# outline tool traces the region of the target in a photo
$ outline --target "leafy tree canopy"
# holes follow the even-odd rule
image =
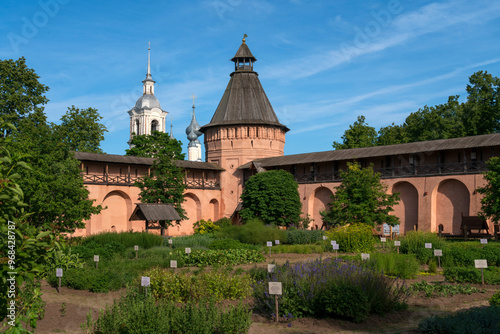
[[[477,191],[485,196],[481,200],[481,215],[485,217],[490,219],[495,222],[500,222],[500,157],[492,157],[486,164],[488,171],[484,173],[484,177],[488,183],[483,187],[478,188]]]
[[[336,150],[343,149],[365,147],[370,146],[374,146],[376,141],[377,135],[375,128],[369,126],[365,121],[365,116],[360,115],[357,119],[353,124],[349,126],[349,129],[345,131],[344,135],[342,137],[342,143],[337,142],[333,142],[333,146]]]
[[[0,117],[6,122],[18,126],[18,121],[36,111],[43,111],[42,105],[49,102],[45,95],[49,88],[38,81],[39,77],[34,70],[27,67],[25,58],[20,58],[17,60],[0,60]]]
[[[458,102],[459,96],[450,96],[446,103],[430,107],[426,106],[410,114],[402,125],[392,125],[380,128],[377,135],[373,135],[373,129],[364,122],[364,116],[359,116],[357,121],[346,130],[341,143],[334,142],[332,146],[336,149],[396,144],[439,139],[444,139],[495,133],[500,132],[500,106],[499,102],[500,90],[500,79],[484,71],[480,71],[473,74],[470,78],[466,89],[468,94],[466,102],[462,103]]]
[[[298,185],[293,176],[288,172],[281,170],[272,170],[265,172],[256,174],[247,181],[241,197],[243,208],[240,213],[241,217],[245,221],[255,217],[259,218],[266,224],[273,224],[277,226],[282,226],[297,225],[300,219],[301,209],[301,204],[298,189]]]
[[[104,139],[104,133],[108,131],[105,126],[99,122],[102,118],[96,109],[92,108],[81,109],[77,108],[74,105],[68,109],[66,114],[61,117],[61,125],[55,125],[55,129],[61,137],[70,150],[75,151],[95,153],[103,153],[100,144]]]
[[[392,226],[397,225],[399,221],[398,217],[388,214],[393,211],[392,206],[399,202],[399,194],[386,194],[387,187],[380,182],[380,175],[374,172],[372,166],[365,168],[361,168],[357,162],[347,164],[347,170],[341,171],[340,175],[342,180],[341,184],[338,186],[330,204],[330,209],[322,213],[323,219],[329,226],[338,226],[355,223],[363,223],[374,227],[380,224],[386,223]]]
[[[182,143],[176,139],[170,138],[170,134],[155,131],[150,135],[142,135],[134,136],[131,142],[134,147],[125,151],[127,156],[138,156],[155,158],[150,174],[139,180],[136,184],[141,190],[139,198],[142,203],[163,203],[172,204],[182,219],[187,219],[184,209],[181,207],[184,201],[185,177],[183,170],[175,164],[175,159],[180,160],[184,159],[184,155],[182,152]],[[165,228],[169,226],[173,226],[173,222],[169,221],[158,221],[161,228],[161,234],[164,235]]]
[[[171,159],[184,160],[186,155],[182,151],[182,143],[178,140],[171,138],[169,134],[157,131],[153,131],[151,135],[135,135],[132,139],[130,143],[133,147],[126,150],[126,155],[129,156],[150,157],[151,158],[158,157],[160,152],[163,154],[167,154]]]

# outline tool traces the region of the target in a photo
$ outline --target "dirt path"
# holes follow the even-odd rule
[[[481,305],[488,305],[488,299],[499,290],[500,286],[485,286],[486,292],[467,295],[457,295],[449,297],[429,298],[422,296],[409,297],[409,310],[388,314],[384,317],[378,316],[373,316],[360,324],[334,319],[296,319],[292,321],[275,324],[272,320],[256,314],[252,316],[252,324],[249,334],[266,334],[277,333],[298,334],[355,333],[383,333],[387,334],[406,333],[419,333],[415,330],[421,320],[432,315],[448,314],[455,311]],[[112,303],[114,299],[118,298],[125,290],[106,293],[96,293],[74,290],[63,287],[59,293],[44,281],[42,284],[43,300],[47,303],[45,309],[45,317],[39,321],[36,333],[65,333],[69,334],[82,333],[81,324],[85,323],[89,311],[91,311],[95,320],[99,310]],[[317,254],[278,254],[268,257],[265,263],[258,264],[259,267],[265,267],[274,260],[278,265],[288,261],[297,262],[319,258]],[[407,284],[423,280],[430,282],[445,281],[442,275],[422,276],[415,280],[407,280]],[[255,264],[235,266],[247,270],[255,266]],[[322,258],[329,258],[332,254],[324,254]],[[480,285],[472,285],[479,288],[484,288]]]

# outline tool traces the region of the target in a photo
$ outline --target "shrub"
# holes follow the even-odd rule
[[[373,250],[376,241],[374,237],[370,226],[363,224],[356,224],[352,225],[338,227],[325,232],[325,234],[329,240],[335,240],[339,246],[339,250],[342,252],[369,252]],[[330,242],[328,242],[328,247],[330,250]]]
[[[453,267],[449,267],[444,269],[443,275],[444,275],[446,280],[450,282],[467,283],[475,283],[477,284],[482,283],[481,274],[481,270],[473,268]],[[484,276],[484,280],[486,284],[500,284],[500,267],[488,267],[487,269],[483,269]]]
[[[424,333],[440,333],[469,334],[493,334],[498,333],[498,326],[500,323],[500,307],[475,307],[462,311],[458,312],[454,315],[442,317],[433,316],[422,321],[419,325],[419,330]]]
[[[495,306],[500,307],[500,292],[498,292],[492,296],[489,300],[489,302],[491,306]]]
[[[285,253],[306,254],[316,253],[319,254],[324,253],[325,246],[321,245],[301,244],[296,244],[294,245],[283,245],[273,246],[272,248],[272,252],[275,253]]]
[[[272,226],[265,226],[263,222],[257,219],[251,219],[245,224],[237,226],[238,225],[229,226],[221,229],[221,231],[217,234],[219,238],[231,238],[247,244],[260,245],[265,245],[267,241],[273,241],[275,240],[286,241],[286,231]]]
[[[95,333],[109,334],[122,333],[232,333],[236,334],[249,332],[251,311],[240,304],[236,306],[223,307],[215,303],[213,299],[201,302],[197,305],[193,303],[178,305],[173,302],[157,301],[151,295],[145,296],[137,290],[129,290],[126,295],[122,297],[111,306],[107,306],[105,310],[101,311],[93,327]]]
[[[209,248],[210,244],[215,240],[215,236],[210,234],[193,234],[195,235],[176,237],[172,238],[172,242],[171,247],[175,249],[183,249],[187,247],[193,248],[198,247],[205,248]],[[166,238],[163,245],[166,246],[170,246]]]
[[[279,296],[280,314],[286,315],[290,314],[295,317],[314,316],[320,316],[325,315],[326,306],[328,306],[327,313],[350,318],[360,322],[364,317],[364,308],[369,307],[368,314],[380,314],[404,307],[405,291],[402,286],[395,286],[396,281],[367,268],[361,267],[352,262],[346,262],[331,259],[323,260],[319,259],[312,262],[293,264],[288,263],[282,266],[276,266],[275,272],[267,275],[264,279],[257,282],[254,288],[255,310],[271,314],[274,310],[274,299],[269,297],[268,282],[282,282],[283,295]],[[331,304],[325,306],[323,297],[329,288],[331,293],[336,293],[338,289],[344,289],[349,286],[348,292],[335,301],[346,303],[335,306]],[[361,291],[368,301],[358,295],[357,291]],[[356,296],[355,300],[348,299],[349,294]],[[337,313],[336,308],[344,310],[341,314]],[[354,308],[360,308],[359,313],[355,313]],[[359,306],[355,301],[361,303]]]
[[[247,298],[252,292],[252,287],[251,285],[253,281],[249,275],[231,276],[229,273],[220,271],[213,271],[190,276],[179,274],[175,274],[169,271],[164,271],[158,268],[154,268],[143,275],[151,277],[151,290],[154,296],[158,300],[166,300],[176,302],[198,301],[211,296],[217,301],[225,299],[234,300]]]
[[[223,228],[224,227],[231,226],[232,224],[232,222],[230,218],[224,217],[215,222],[216,225]]]
[[[292,229],[286,231],[286,243],[291,244],[311,244],[322,241],[323,231],[319,230]]]
[[[500,266],[500,247],[496,244],[490,243],[487,245],[482,245],[475,241],[470,242],[459,242],[449,243],[443,254],[443,263],[445,266],[474,267],[474,259],[486,259],[490,266]]]
[[[117,243],[123,245],[125,248],[132,247],[135,245],[139,245],[139,247],[145,249],[150,248],[156,246],[161,246],[162,244],[163,237],[153,234],[146,232],[122,232],[118,233],[112,232],[106,232],[89,236],[82,239],[82,244],[85,245],[94,242],[103,246],[112,243]]]
[[[216,250],[238,249],[252,249],[258,251],[259,247],[247,244],[242,243],[237,240],[231,239],[217,239],[210,244],[209,249]]]
[[[416,293],[420,292],[424,292],[427,297],[445,296],[460,294],[465,294],[469,295],[473,293],[484,292],[474,287],[470,286],[470,284],[465,285],[455,284],[457,285],[439,284],[430,284],[423,280],[420,282],[416,282],[412,284],[409,288],[410,292]]]
[[[420,268],[420,264],[414,255],[410,254],[382,253],[375,253],[371,255],[370,260],[371,265],[379,271],[387,275],[394,276],[405,279],[417,277]]]
[[[324,294],[320,298],[320,303],[324,308],[325,315],[330,316],[339,316],[344,317],[355,322],[361,322],[369,315],[370,307],[368,298],[364,293],[361,287],[341,282],[341,283],[334,282],[327,287]]]
[[[196,221],[193,225],[194,230],[194,234],[212,234],[219,230],[221,226],[219,226],[210,220],[206,221],[205,220]]]
[[[109,241],[109,243],[104,244],[94,241],[89,241],[91,242],[86,242],[81,245],[73,246],[72,249],[73,253],[77,253],[85,260],[89,260],[93,259],[94,255],[99,255],[101,260],[109,260],[116,256],[117,254],[120,255],[125,251],[126,247],[119,242],[115,241]]]
[[[404,254],[414,254],[421,263],[427,264],[430,260],[434,259],[434,255],[433,250],[434,249],[444,249],[446,244],[446,242],[435,233],[420,231],[410,231],[404,236],[400,237],[401,244],[400,248],[400,252]],[[425,243],[432,243],[433,248],[431,249],[425,249]],[[443,250],[443,254],[447,253]]]
[[[186,265],[205,266],[210,266],[217,265],[215,266],[233,265],[249,263],[256,263],[265,261],[265,257],[260,253],[253,250],[243,249],[230,249],[226,250],[209,250],[203,251],[195,250],[188,256],[184,254],[184,260]]]

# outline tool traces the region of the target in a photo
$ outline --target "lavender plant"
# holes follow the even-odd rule
[[[345,262],[341,260],[329,259],[319,259],[310,262],[294,264],[287,263],[281,266],[277,266],[274,273],[268,274],[266,278],[257,282],[254,286],[255,307],[256,311],[271,315],[275,310],[274,301],[268,290],[268,282],[282,282],[283,293],[279,298],[279,310],[280,316],[309,317],[327,317],[334,316],[347,318],[356,321],[362,321],[370,314],[381,314],[395,310],[404,308],[407,295],[407,288],[402,284],[397,284],[395,279],[388,278],[373,270],[360,266],[354,262]]]

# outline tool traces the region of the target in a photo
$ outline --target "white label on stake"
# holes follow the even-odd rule
[[[441,255],[442,257],[442,250],[438,249],[435,249],[434,252],[434,256],[440,257]]]
[[[339,250],[339,244],[336,244],[332,245],[333,249],[334,250]]]
[[[272,295],[282,295],[282,283],[280,282],[269,282],[269,294]]]
[[[94,262],[99,262],[99,255],[94,255]]]
[[[150,285],[150,277],[143,277],[145,276],[141,277],[141,286],[142,286],[146,287]]]
[[[366,253],[361,253],[361,259],[364,260],[369,260],[370,258],[370,254]]]
[[[478,269],[486,269],[488,267],[487,264],[487,260],[483,259],[479,260],[474,260],[475,262],[475,268]]]
[[[272,247],[272,241],[268,241],[267,243],[267,247]]]
[[[326,240],[327,238],[327,236],[323,236],[323,240]]]
[[[278,245],[280,244],[280,241],[279,240],[275,240],[275,244]]]
[[[382,237],[380,238],[381,242],[385,243],[386,242],[386,238],[384,237]]]
[[[432,247],[432,243],[425,243],[425,248],[427,249],[431,249]]]
[[[394,241],[394,246],[398,247],[401,246],[401,241]]]
[[[274,264],[268,264],[268,273],[274,273],[275,271],[275,269],[276,265]]]
[[[177,261],[175,260],[170,260],[170,267],[175,269],[176,267],[177,269]]]
[[[191,248],[185,248],[185,252],[186,254],[190,254],[191,252]]]
[[[169,240],[168,238],[168,243],[171,244],[172,244],[173,241],[171,237]]]
[[[56,277],[63,277],[63,269],[61,268],[56,268]]]
[[[336,240],[332,240],[331,243],[332,246],[336,244]]]
[[[483,244],[487,244],[488,242],[488,240],[486,239],[480,239],[480,243]]]
[[[138,251],[139,250],[139,246],[137,245],[135,245],[134,248],[135,251]]]

